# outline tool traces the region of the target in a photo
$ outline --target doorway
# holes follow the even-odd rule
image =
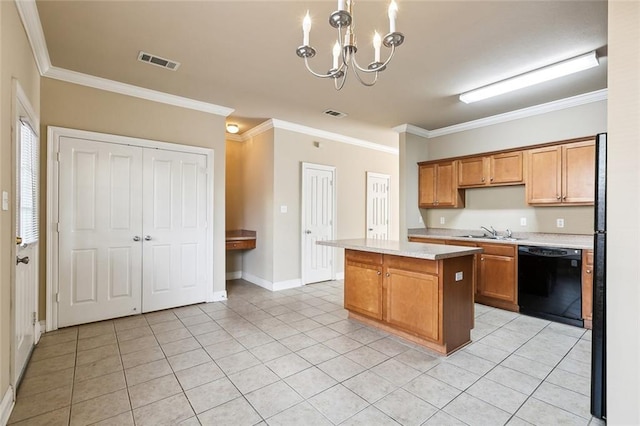
[[[302,163],[301,234],[302,285],[334,279],[334,249],[330,247],[317,245],[315,242],[319,241],[335,239],[335,178],[336,172],[335,167],[306,163]]]
[[[389,195],[390,177],[389,175],[372,172],[366,172],[366,238],[371,239],[380,239],[385,240],[389,238]]]

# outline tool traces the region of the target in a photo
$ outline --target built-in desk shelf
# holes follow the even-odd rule
[[[252,249],[256,248],[256,231],[240,229],[241,230],[230,230],[226,231],[226,250],[243,250]]]

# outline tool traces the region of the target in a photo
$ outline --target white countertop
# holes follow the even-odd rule
[[[336,240],[318,241],[317,244],[354,250],[385,254],[400,256],[433,260],[437,260],[470,255],[484,251],[479,248],[470,247],[450,246],[435,244],[416,243],[390,240],[360,239],[346,239],[344,240]]]
[[[541,233],[514,233],[515,240],[499,240],[488,238],[471,238],[459,237],[462,235],[481,235],[485,232],[481,230],[464,230],[437,228],[430,228],[428,229],[421,228],[417,229],[408,229],[408,237],[423,237],[452,240],[469,241],[474,241],[484,243],[496,243],[518,245],[537,246],[556,247],[580,249],[593,249],[593,235],[563,234]]]

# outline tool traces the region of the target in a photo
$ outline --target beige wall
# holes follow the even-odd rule
[[[9,195],[10,207],[8,211],[0,211],[0,399],[4,396],[10,384],[11,317],[10,315],[11,279],[15,255],[13,242],[15,237],[14,198],[15,200],[13,164],[14,147],[12,132],[12,78],[17,78],[36,113],[40,112],[40,77],[26,36],[13,1],[1,1],[0,6],[0,123],[0,191],[7,191]]]
[[[398,156],[396,155],[281,129],[275,129],[274,193],[273,211],[274,219],[274,282],[282,282],[301,278],[301,260],[300,256],[301,234],[301,164],[305,162],[336,167],[336,181],[333,186],[337,189],[336,228],[337,239],[364,238],[366,231],[366,171],[376,172],[390,175],[391,239],[398,239],[398,183]],[[342,257],[338,256],[336,268],[337,272],[343,272]],[[287,205],[287,213],[280,213],[281,205]],[[320,142],[319,149],[313,142]]]
[[[186,109],[86,87],[47,78],[42,78],[42,98],[41,131],[46,140],[46,126],[57,126],[187,145],[209,148],[214,150],[214,254],[213,271],[214,292],[225,292],[225,207],[225,162],[224,117]],[[41,315],[44,311],[44,281],[41,281]],[[43,267],[40,274],[44,274]]]
[[[226,143],[225,200],[226,220],[225,229],[228,230],[240,229],[244,228],[243,211],[244,200],[243,195],[243,141],[227,140]],[[243,251],[226,251],[226,273],[242,272]]]
[[[607,207],[607,303],[607,423],[613,425],[640,425],[640,326],[640,249],[638,244],[640,233],[640,2],[611,0],[608,4],[609,32],[608,52],[609,56],[608,86],[609,90],[609,107]]]
[[[501,150],[594,135],[607,130],[607,101],[600,101],[575,107],[470,130],[428,139],[414,136],[411,143],[407,143],[405,149],[414,155],[412,162],[407,154],[407,163],[410,167],[415,162]],[[593,228],[593,213],[590,207],[530,207],[525,203],[524,186],[515,186],[466,190],[466,207],[462,209],[420,209],[425,225],[432,228],[476,229],[480,226],[493,225],[496,229],[526,232],[544,232],[589,234]],[[407,173],[405,217],[409,228],[424,226],[416,222],[414,201],[417,205],[418,182],[416,170],[414,178]],[[556,221],[559,217],[565,220],[565,228],[556,228]],[[527,218],[527,226],[520,226],[521,217]],[[439,224],[442,216],[446,224]]]
[[[274,228],[273,224],[274,162],[274,130],[272,129],[255,136],[243,143],[243,167],[244,175],[242,180],[244,197],[243,208],[243,228],[256,231],[256,248],[243,253],[243,272],[250,274],[255,277],[273,283],[273,261],[274,257],[273,248]]]

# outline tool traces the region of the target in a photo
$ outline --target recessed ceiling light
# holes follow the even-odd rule
[[[226,125],[226,129],[228,133],[235,134],[239,132],[239,127],[237,124],[233,123],[230,123]]]
[[[513,77],[476,89],[460,94],[459,99],[466,104],[471,103],[537,84],[584,70],[594,67],[599,65],[595,50],[588,53]]]

